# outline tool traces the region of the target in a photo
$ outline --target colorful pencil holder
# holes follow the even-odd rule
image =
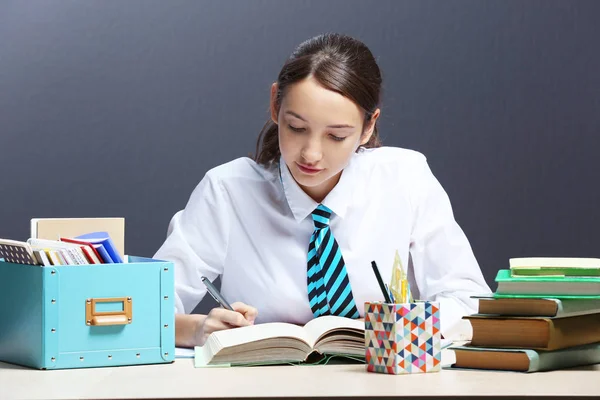
[[[404,374],[434,372],[440,371],[441,363],[440,302],[422,301],[410,303],[393,304],[377,302],[365,302],[365,352],[367,367],[367,371],[399,375]]]

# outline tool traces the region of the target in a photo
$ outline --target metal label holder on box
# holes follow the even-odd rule
[[[42,369],[58,369],[164,363],[172,362],[175,357],[174,294],[174,263],[139,257],[129,257],[129,263],[111,264],[45,266],[0,262],[0,361]]]

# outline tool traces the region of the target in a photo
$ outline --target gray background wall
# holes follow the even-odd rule
[[[194,187],[210,167],[253,152],[257,134],[267,118],[269,87],[287,56],[300,41],[329,30],[350,34],[364,41],[374,53],[384,73],[384,98],[381,130],[385,144],[416,149],[426,154],[432,169],[451,197],[456,217],[469,238],[486,277],[493,289],[495,272],[515,256],[600,256],[600,196],[598,158],[600,147],[600,1],[421,0],[417,1],[204,1],[197,0],[59,1],[0,1],[0,237],[26,240],[31,217],[122,216],[126,217],[126,252],[151,257],[164,239],[170,217],[185,204]]]

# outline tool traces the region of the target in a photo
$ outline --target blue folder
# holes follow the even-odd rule
[[[107,232],[101,231],[99,232],[94,232],[82,235],[76,237],[76,239],[88,242],[94,244],[101,244],[104,248],[108,254],[111,260],[115,263],[123,263],[123,259],[118,252],[114,243]]]

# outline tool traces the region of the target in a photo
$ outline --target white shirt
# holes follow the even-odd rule
[[[299,187],[283,161],[267,169],[248,158],[239,158],[209,171],[192,193],[185,209],[176,213],[170,222],[167,239],[153,258],[174,262],[175,268],[176,313],[190,313],[207,292],[200,276],[213,280],[220,276],[222,281],[221,293],[230,302],[240,301],[258,308],[257,323],[277,321],[304,324],[313,318],[307,295],[307,251],[314,224],[310,215],[318,204]],[[468,241],[454,218],[448,196],[432,173],[423,155],[411,149],[383,148],[362,150],[354,154],[336,186],[321,203],[333,211],[330,221],[331,230],[342,252],[354,298],[361,316],[364,317],[364,302],[384,300],[370,262],[376,261],[384,281],[390,281],[396,249],[408,271],[413,298],[440,301],[441,331],[445,337],[470,337],[470,326],[460,317],[476,312],[476,300],[469,298],[474,294],[490,293]]]

